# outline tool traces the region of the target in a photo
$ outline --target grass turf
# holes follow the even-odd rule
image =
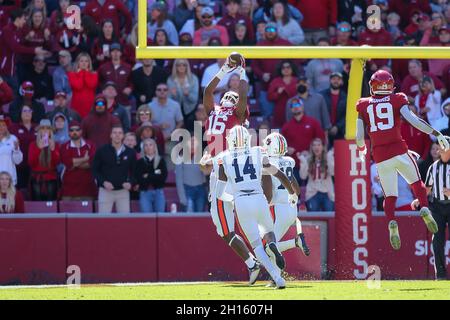
[[[11,288],[5,287],[0,287],[0,300],[11,299],[105,299],[109,300],[118,299],[146,299],[169,300],[224,300],[233,299],[244,300],[253,299],[257,300],[296,299],[309,300],[314,299],[329,300],[360,299],[367,300],[386,299],[390,300],[417,299],[450,300],[450,281],[382,281],[380,289],[369,289],[366,281],[296,281],[290,282],[285,290],[276,290],[265,287],[266,282],[257,282],[254,286],[250,287],[241,282],[228,282],[184,284],[152,284],[130,285],[83,285],[79,288],[69,288],[64,286],[46,287],[15,287]]]

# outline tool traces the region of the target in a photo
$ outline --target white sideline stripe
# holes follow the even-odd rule
[[[170,285],[191,285],[214,284],[225,283],[227,282],[213,281],[201,281],[197,282],[150,282],[128,283],[98,283],[90,284],[88,283],[79,285],[65,285],[61,284],[57,285],[18,285],[4,286],[0,286],[0,290],[15,289],[37,289],[58,288],[63,288],[72,289],[80,287],[86,287],[109,286],[115,286],[119,287],[126,286],[147,286]]]

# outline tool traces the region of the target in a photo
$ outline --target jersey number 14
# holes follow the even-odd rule
[[[237,158],[234,159],[232,165],[233,166],[235,170],[235,174],[236,178],[235,177],[235,182],[238,183],[243,181],[245,176],[249,175],[251,180],[257,179],[256,172],[256,171],[253,165],[250,161],[250,157],[247,157],[246,162],[245,162],[241,175],[241,169],[238,162]]]
[[[370,124],[370,132],[374,132],[379,130],[384,131],[382,130],[387,130],[393,128],[394,124],[393,108],[391,103],[380,103],[375,105],[375,111],[372,104],[367,107],[367,111],[369,116]]]

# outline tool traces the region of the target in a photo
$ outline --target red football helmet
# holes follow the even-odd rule
[[[392,75],[388,72],[384,70],[377,70],[371,77],[370,82],[369,80],[370,91],[371,95],[388,95],[393,93],[395,88],[394,85],[394,79]]]

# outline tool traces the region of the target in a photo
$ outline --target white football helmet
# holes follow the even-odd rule
[[[227,91],[224,95],[220,101],[220,105],[226,107],[232,107],[236,105],[238,103],[239,99],[239,94],[233,91]]]
[[[229,130],[228,136],[226,138],[229,150],[233,150],[237,148],[251,147],[250,146],[251,137],[248,131],[245,127],[238,125],[235,126]]]
[[[284,136],[277,132],[274,132],[270,134],[263,140],[263,145],[265,149],[266,149],[269,156],[282,156],[286,154],[288,149],[287,141],[286,140]]]

